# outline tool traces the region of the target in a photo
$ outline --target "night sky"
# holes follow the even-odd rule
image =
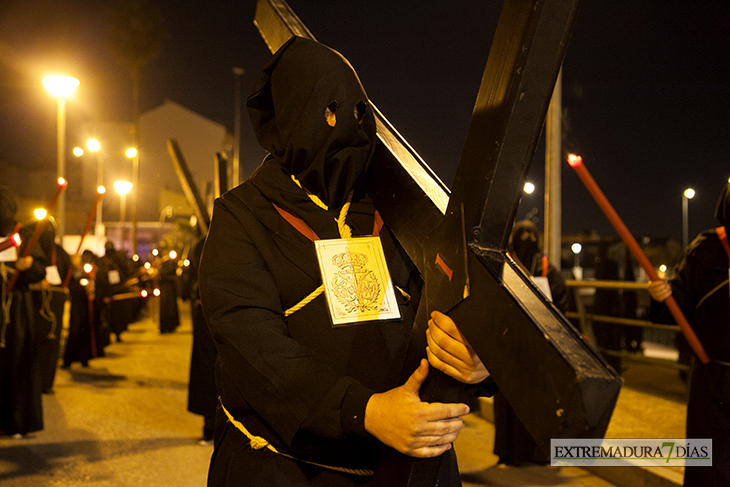
[[[589,170],[635,236],[681,238],[683,190],[691,185],[698,193],[690,203],[690,236],[715,225],[712,215],[717,198],[730,173],[730,4],[728,0],[583,0],[566,58],[563,77],[564,151],[581,153]],[[500,1],[382,1],[288,0],[292,8],[320,41],[340,51],[354,65],[371,99],[448,186],[452,183],[500,8]],[[80,78],[81,84],[68,103],[69,146],[84,122],[99,120],[132,121],[131,78],[105,43],[105,20],[114,1],[2,0],[0,14],[0,159],[28,167],[55,166],[55,103],[40,83],[42,77],[57,69]],[[168,98],[234,130],[234,65],[246,69],[242,82],[244,99],[269,54],[253,23],[255,1],[191,2],[148,0],[160,9],[168,36],[160,55],[142,70],[141,111],[149,110]],[[573,234],[594,228],[604,235],[615,233],[567,163],[563,171],[563,234]],[[542,218],[543,151],[541,141],[530,175],[538,190],[524,199],[517,217],[523,217],[534,205]],[[250,174],[262,157],[244,112],[242,127],[242,157],[245,174]]]

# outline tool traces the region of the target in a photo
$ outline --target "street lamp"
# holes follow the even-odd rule
[[[101,144],[97,139],[93,138],[87,141],[87,147],[89,151],[96,154],[97,160],[97,187],[103,187],[103,156],[101,150]],[[102,201],[100,200],[96,211],[95,232],[94,232],[97,238],[101,238],[103,231],[102,208]]]
[[[87,149],[91,152],[96,154],[97,160],[97,188],[103,187],[103,156],[100,150],[101,146],[100,142],[96,139],[92,138],[87,141]],[[95,235],[99,238],[103,235],[102,213],[102,202],[99,200],[96,212]],[[81,147],[75,147],[73,150],[73,154],[77,157],[83,156],[85,152]]]
[[[135,118],[134,141],[135,147],[128,148],[125,152],[126,157],[132,160],[132,185],[138,185],[139,160],[139,155],[136,147],[139,143],[138,139],[139,135],[139,119],[138,114],[135,114]],[[132,202],[132,213],[131,217],[132,223],[132,243],[131,247],[132,253],[136,254],[137,250],[137,193],[140,191],[137,189],[133,195]],[[135,110],[138,108],[135,103]]]
[[[126,195],[132,190],[133,184],[128,181],[121,180],[114,182],[114,188],[120,196],[120,239],[123,247],[125,247],[124,244],[125,215],[126,209]]]
[[[48,90],[57,100],[57,178],[65,177],[65,152],[66,98],[76,89],[79,84],[79,80],[73,77],[61,76],[50,76],[43,79],[43,84]],[[59,197],[57,215],[58,229],[57,234],[62,243],[65,232],[65,193],[62,193]]]
[[[571,250],[574,254],[574,269],[573,267],[574,274],[577,280],[582,280],[582,269],[580,266],[580,254],[582,250],[582,245],[577,242],[572,244]]]
[[[683,222],[683,248],[687,248],[689,241],[688,216],[688,206],[689,200],[695,196],[695,190],[691,188],[687,188],[683,194],[682,202]]]
[[[526,194],[532,194],[535,190],[536,189],[534,184],[530,182],[526,182],[524,185],[523,190]]]

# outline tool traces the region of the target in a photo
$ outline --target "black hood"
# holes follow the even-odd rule
[[[531,274],[535,273],[539,250],[537,241],[538,235],[538,228],[534,222],[527,220],[522,220],[514,224],[509,244],[514,256],[526,267]],[[522,239],[523,234],[528,233],[534,238]]]
[[[715,217],[720,223],[723,226],[727,229],[730,229],[730,182],[725,187],[719,199],[715,212]]]
[[[305,188],[316,195],[332,209],[341,207],[349,193],[366,173],[375,148],[376,129],[374,116],[366,94],[354,70],[347,60],[335,51],[317,42],[295,36],[281,47],[266,65],[248,97],[247,106],[254,131],[261,146],[271,154],[284,169],[296,177]]]
[[[16,222],[15,218],[17,207],[14,197],[10,189],[4,186],[0,186],[0,238],[6,236],[11,233],[15,226]]]

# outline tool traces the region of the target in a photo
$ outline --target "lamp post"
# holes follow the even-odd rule
[[[695,190],[691,188],[687,188],[683,194],[682,202],[683,222],[683,248],[687,248],[689,241],[688,216],[688,208],[689,200],[695,196]]]
[[[95,153],[97,160],[97,187],[103,187],[103,156],[100,150],[101,148],[100,142],[96,139],[92,138],[87,141],[87,147],[90,152]],[[102,202],[100,199],[96,212],[95,230],[94,232],[97,239],[101,237],[103,233],[102,212]]]
[[[573,270],[576,280],[582,280],[583,275],[581,266],[580,265],[580,254],[582,250],[582,245],[577,242],[572,244],[571,250],[574,254],[574,266]]]
[[[103,164],[104,160],[100,142],[97,139],[93,138],[88,140],[86,145],[88,150],[96,155],[97,159],[97,188],[103,187]],[[102,205],[102,201],[99,201],[95,211],[96,215],[95,229],[94,233],[97,238],[101,238],[103,236]],[[72,152],[76,157],[80,157],[84,155],[84,150],[80,147],[75,147]]]
[[[48,90],[57,100],[57,177],[61,178],[65,177],[65,136],[66,114],[66,98],[76,89],[79,84],[79,80],[73,77],[61,76],[50,76],[43,79],[43,84]],[[58,237],[62,243],[65,232],[65,193],[62,193],[58,202],[57,220],[58,224]]]
[[[127,248],[124,244],[125,236],[125,231],[126,196],[131,190],[134,184],[128,181],[121,180],[115,182],[113,186],[115,190],[120,196],[120,239],[122,248]]]

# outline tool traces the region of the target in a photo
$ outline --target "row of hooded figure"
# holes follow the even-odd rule
[[[58,366],[70,367],[76,362],[87,368],[90,360],[102,356],[113,335],[118,339],[129,323],[137,319],[142,300],[114,301],[113,296],[121,292],[134,270],[127,259],[108,242],[103,257],[87,250],[79,255],[70,255],[57,243],[54,223],[51,218],[20,227],[15,220],[16,204],[10,191],[0,186],[0,242],[17,231],[22,242],[18,248],[11,247],[0,253],[0,272],[2,279],[2,325],[0,329],[0,434],[19,438],[43,429],[42,393],[51,394]]]

